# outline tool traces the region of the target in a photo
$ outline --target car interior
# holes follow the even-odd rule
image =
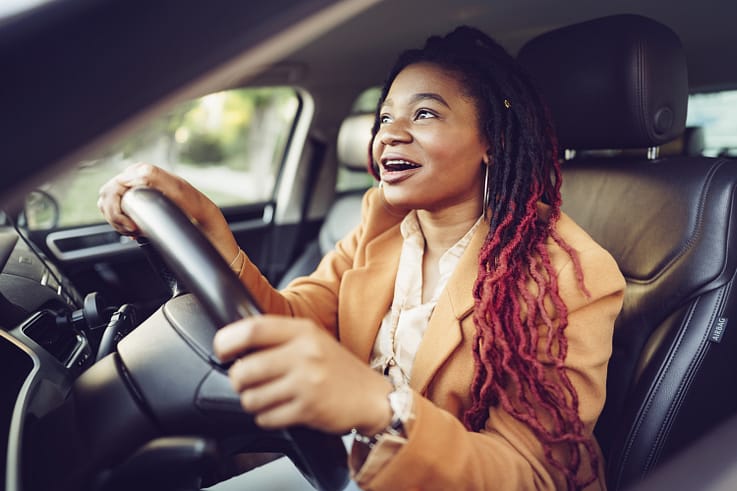
[[[365,175],[378,86],[397,52],[462,23],[481,27],[499,40],[535,79],[550,108],[562,150],[563,210],[614,256],[627,281],[623,310],[617,319],[607,383],[607,401],[594,433],[604,453],[608,489],[733,489],[737,482],[737,449],[731,436],[737,429],[737,338],[728,320],[737,314],[733,284],[737,269],[735,233],[737,162],[731,143],[711,137],[708,116],[698,120],[697,99],[737,88],[736,4],[724,0],[627,2],[601,6],[578,0],[563,8],[536,0],[508,2],[396,0],[278,1],[257,7],[226,1],[222,7],[128,4],[119,0],[66,0],[39,4],[0,20],[0,59],[9,74],[0,98],[8,116],[2,124],[6,179],[0,185],[5,223],[0,234],[0,295],[1,477],[8,491],[47,489],[214,489],[354,489],[345,464],[347,439],[297,427],[271,433],[259,430],[242,410],[211,347],[217,326],[261,311],[196,227],[161,194],[141,192],[127,200],[128,213],[144,224],[148,241],[122,238],[103,222],[64,223],[65,207],[50,182],[75,183],[57,176],[91,174],[114,143],[180,103],[235,88],[289,87],[296,102],[279,147],[274,175],[253,173],[264,197],[221,206],[240,244],[275,286],[285,288],[292,279],[310,273],[335,243],[359,223],[362,194],[375,183]],[[214,486],[211,475],[230,455],[273,451],[287,456]],[[46,225],[35,225],[44,212],[52,217]]]
[[[735,215],[732,199],[737,181],[735,162],[725,159],[697,156],[652,158],[587,156],[584,151],[599,148],[655,148],[683,132],[687,100],[687,77],[685,57],[677,36],[669,28],[644,17],[624,15],[595,20],[553,31],[528,42],[519,53],[520,61],[539,79],[554,116],[562,147],[584,152],[564,162],[563,208],[613,254],[628,281],[624,306],[615,327],[614,352],[609,365],[606,406],[597,426],[597,437],[606,454],[609,487],[616,490],[637,481],[678,448],[702,434],[716,420],[724,420],[737,409],[735,398],[716,379],[727,383],[735,369],[733,351],[721,328],[736,303],[730,296],[734,274],[732,243],[729,234]],[[588,77],[603,81],[594,92],[582,81]],[[704,427],[698,415],[707,412],[712,419]],[[542,76],[558,66],[560,77]],[[590,114],[606,114],[606,118],[590,120]]]

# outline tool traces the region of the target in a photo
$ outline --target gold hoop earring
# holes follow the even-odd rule
[[[490,195],[491,192],[490,187],[490,171],[489,173],[490,164],[485,164],[485,172],[484,183],[482,211],[482,216],[485,221],[488,221],[489,217]]]

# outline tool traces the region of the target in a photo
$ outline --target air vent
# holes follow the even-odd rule
[[[22,332],[42,347],[51,354],[64,365],[69,366],[73,364],[75,355],[84,344],[84,340],[81,336],[65,325],[59,325],[57,322],[57,315],[51,311],[45,310],[37,313],[29,319],[25,325],[21,327]]]

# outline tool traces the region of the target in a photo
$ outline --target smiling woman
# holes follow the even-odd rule
[[[112,178],[101,190],[99,205],[105,217],[120,233],[138,235],[137,225],[120,210],[120,199],[128,189],[143,185],[159,189],[190,214],[268,315],[241,320],[219,330],[213,342],[219,360],[233,362],[228,374],[244,408],[265,429],[304,425],[333,434],[353,430],[355,440],[350,461],[356,482],[367,489],[480,489],[495,481],[495,489],[595,489],[604,487],[600,452],[591,432],[603,405],[606,369],[614,319],[622,304],[623,280],[612,258],[560,210],[558,150],[545,105],[520,67],[498,44],[476,29],[460,28],[445,37],[431,37],[424,48],[401,54],[382,91],[373,132],[373,166],[382,184],[365,194],[361,225],[337,244],[312,275],[294,280],[283,291],[276,291],[239,247],[218,208],[191,184],[155,166],[137,165]]]

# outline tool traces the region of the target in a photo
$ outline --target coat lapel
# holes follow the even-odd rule
[[[353,269],[345,273],[341,287],[341,300],[339,310],[340,342],[361,359],[368,362],[382,319],[389,310],[393,296],[395,280],[403,241],[398,223],[378,236],[367,245],[365,266]]]
[[[416,356],[412,371],[410,383],[413,389],[423,393],[439,369],[461,342],[464,335],[461,322],[472,313],[474,304],[472,293],[474,284],[478,273],[478,262],[479,252],[489,231],[488,224],[482,222],[478,227],[439,299],[431,317]],[[475,331],[471,329],[465,335],[472,336]]]

